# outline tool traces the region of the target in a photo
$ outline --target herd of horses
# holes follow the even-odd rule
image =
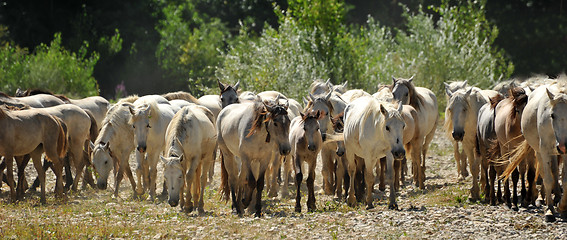
[[[152,201],[156,196],[157,165],[162,162],[164,170],[163,194],[167,194],[169,204],[173,207],[180,205],[183,212],[204,211],[203,195],[207,183],[212,181],[217,152],[221,171],[221,192],[226,201],[231,200],[233,212],[241,216],[248,206],[258,217],[262,215],[262,193],[265,186],[269,196],[288,196],[291,176],[297,189],[295,211],[301,212],[301,184],[306,173],[308,211],[316,211],[314,184],[317,163],[322,164],[322,192],[346,200],[349,207],[365,201],[367,209],[373,208],[373,192],[376,179],[382,192],[389,185],[389,209],[397,209],[396,194],[408,174],[407,158],[411,161],[411,175],[416,186],[424,190],[427,152],[436,130],[439,117],[437,97],[430,89],[414,86],[412,79],[393,78],[392,85],[382,86],[374,95],[359,89],[347,90],[346,83],[339,85],[319,80],[313,82],[302,104],[275,91],[253,92],[239,92],[239,82],[233,86],[217,82],[221,94],[197,98],[186,92],[174,92],[162,95],[130,96],[111,104],[103,97],[90,97],[76,100],[39,90],[18,91],[14,97],[0,92],[0,155],[3,159],[0,176],[10,187],[10,201],[22,200],[28,187],[25,175],[26,164],[32,160],[38,176],[31,189],[41,186],[40,202],[45,203],[45,173],[50,167],[56,175],[55,194],[61,198],[68,189],[76,190],[82,181],[94,188],[106,189],[111,171],[114,177],[114,196],[118,195],[119,187],[124,176],[129,179],[133,197],[147,196]],[[538,78],[518,84],[514,82],[499,85],[493,90],[482,90],[463,82],[445,83],[447,105],[444,128],[453,145],[458,177],[463,180],[472,172],[470,200],[481,200],[481,188],[487,203],[505,202],[510,208],[517,209],[519,197],[515,186],[521,181],[521,206],[535,205],[538,197],[543,198],[547,207],[544,220],[554,222],[557,202],[561,218],[567,218],[567,197],[561,194],[567,186],[565,174],[567,164],[563,164],[563,184],[559,184],[559,168],[567,150],[567,77],[561,75],[558,79]],[[133,151],[136,159],[135,179],[129,161]],[[540,197],[537,185],[539,177],[543,180]],[[513,195],[511,200],[509,179],[511,175]],[[88,166],[92,166],[96,173],[96,184],[93,175]],[[18,178],[14,180],[14,161]]]

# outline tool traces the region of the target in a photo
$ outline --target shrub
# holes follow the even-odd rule
[[[37,47],[34,54],[28,54],[25,49],[21,49],[8,43],[3,46],[0,50],[0,83],[1,91],[9,93],[14,93],[17,88],[39,88],[67,95],[71,97],[82,97],[98,95],[98,86],[96,81],[92,75],[94,66],[98,60],[98,56],[96,53],[89,57],[86,56],[88,45],[85,43],[81,48],[78,53],[69,52],[61,46],[61,38],[60,34],[55,34],[54,39],[49,46],[42,44]]]

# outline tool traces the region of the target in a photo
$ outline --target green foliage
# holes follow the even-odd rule
[[[223,67],[218,69],[217,76],[223,82],[235,82],[241,79],[242,89],[259,92],[269,90],[279,91],[292,98],[301,99],[313,79],[322,78],[327,78],[329,74],[324,62],[318,60],[316,54],[318,50],[316,44],[317,30],[302,30],[292,18],[285,18],[278,31],[270,27],[265,30],[259,39],[252,39],[244,28],[241,33],[231,46],[229,51],[224,56]]]
[[[28,54],[25,49],[21,49],[11,44],[6,44],[0,48],[0,90],[9,93],[14,93],[17,88],[37,88],[44,89],[74,97],[82,97],[98,95],[98,88],[96,80],[92,77],[93,69],[98,60],[97,54],[87,57],[86,50],[88,45],[85,43],[78,53],[69,52],[61,46],[61,38],[60,34],[55,34],[54,38],[49,46],[42,44],[37,47],[34,54]]]
[[[215,68],[220,64],[222,59],[218,49],[224,48],[224,42],[228,35],[228,31],[224,25],[220,20],[215,18],[205,19],[197,13],[191,1],[187,1],[177,5],[174,4],[164,7],[162,11],[164,19],[160,21],[157,29],[161,37],[156,53],[161,67],[166,70],[168,78],[173,78],[180,88],[184,86],[189,86],[189,91],[193,93],[202,93],[206,86],[213,86],[217,83],[214,77]]]

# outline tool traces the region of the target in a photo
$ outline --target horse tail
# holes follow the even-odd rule
[[[57,153],[59,156],[59,158],[63,158],[66,155],[68,147],[68,143],[67,134],[68,130],[66,124],[59,118],[55,116],[52,117],[57,121],[58,125],[58,130],[57,149]]]
[[[325,140],[324,143],[337,142],[344,141],[344,134],[342,133],[337,133],[333,134],[326,134]]]
[[[85,109],[84,111],[86,112],[90,119],[91,124],[90,125],[89,137],[92,142],[95,142],[98,136],[98,125],[91,111]]]
[[[512,172],[513,172],[520,163],[525,159],[528,154],[533,153],[533,148],[531,148],[527,142],[527,140],[523,140],[520,145],[512,151],[504,156],[503,157],[509,156],[510,158],[510,163],[505,170],[499,177],[500,180],[507,180]]]
[[[228,201],[230,196],[230,188],[228,182],[228,172],[225,165],[224,161],[224,157],[221,149],[221,155],[220,153],[221,161],[221,186],[220,184],[221,200],[223,197],[225,201]]]

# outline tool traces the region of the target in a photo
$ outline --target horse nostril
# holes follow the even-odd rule
[[[176,207],[178,205],[178,201],[174,200],[169,200],[168,203],[169,203],[171,207]]]
[[[99,189],[104,190],[107,188],[107,183],[98,183],[97,186]]]
[[[137,149],[140,153],[144,153],[146,150],[146,146],[139,145],[138,144]]]
[[[313,151],[314,151],[316,147],[314,146],[316,145],[308,145],[308,150]]]

